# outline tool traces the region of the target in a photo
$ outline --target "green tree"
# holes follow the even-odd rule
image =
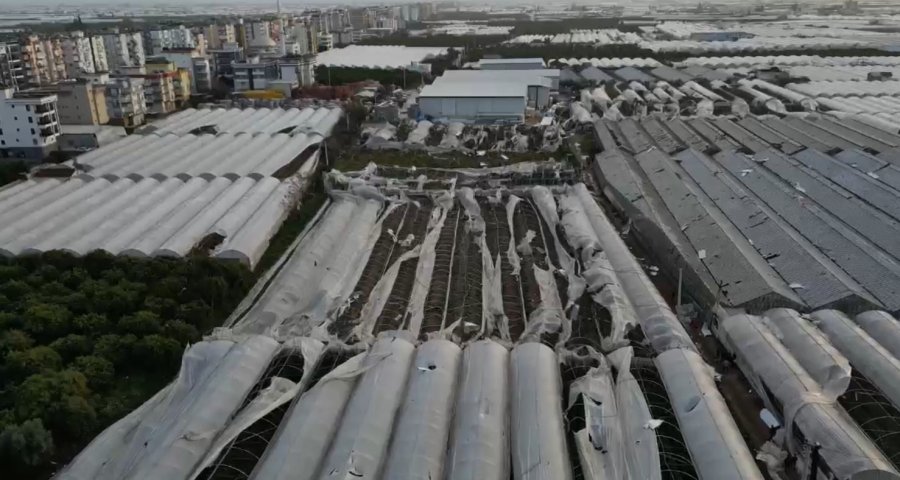
[[[178,341],[159,335],[148,335],[137,342],[134,347],[135,357],[148,366],[152,365],[163,366],[170,368],[178,365],[184,348]]]
[[[21,351],[12,351],[7,354],[5,358],[6,368],[10,378],[23,379],[31,375],[47,372],[51,372],[59,370],[62,365],[62,357],[53,349],[46,346],[39,346]]]
[[[10,300],[15,301],[23,299],[28,294],[32,291],[32,287],[22,280],[10,280],[0,285],[0,293],[6,296]]]
[[[39,303],[28,307],[24,313],[24,329],[36,337],[53,338],[61,336],[69,333],[71,326],[70,318],[71,314],[66,307],[60,305]]]
[[[105,333],[111,328],[111,323],[105,315],[94,313],[87,313],[76,317],[73,321],[73,325],[77,331],[88,334],[100,334]]]
[[[120,333],[125,334],[131,333],[140,336],[158,333],[162,331],[162,323],[160,319],[155,313],[148,311],[139,311],[135,313],[121,318],[117,324],[117,328]]]
[[[62,272],[58,280],[67,287],[71,289],[79,288],[84,282],[90,278],[90,276],[86,270],[82,268],[73,268],[73,269]]]
[[[94,354],[108,360],[117,367],[128,365],[134,346],[138,338],[131,334],[126,335],[108,334],[100,336],[95,343],[94,350]]]
[[[144,301],[143,308],[144,309],[152,312],[163,318],[169,318],[173,317],[177,314],[179,306],[178,302],[170,298],[165,298],[151,295],[146,297]]]
[[[21,267],[17,265],[0,265],[0,283],[4,283],[11,280],[15,280],[23,278],[26,274],[26,270]]]
[[[34,344],[34,340],[25,332],[17,329],[11,329],[0,334],[0,354],[5,354],[11,351],[21,351],[29,349]]]
[[[93,355],[81,356],[76,358],[72,365],[74,369],[82,373],[88,381],[88,386],[95,390],[103,390],[110,387],[114,383],[115,370],[114,365],[109,361],[101,357]]]
[[[9,425],[0,430],[0,462],[8,468],[23,470],[27,467],[37,467],[47,462],[54,449],[52,436],[39,419],[29,419],[18,425]]]
[[[14,412],[17,418],[22,419],[40,418],[53,432],[58,432],[63,436],[71,440],[81,439],[95,427],[96,413],[86,400],[90,393],[85,376],[74,369],[54,372],[47,372],[30,376],[15,389],[14,402]]]
[[[73,334],[68,335],[57,339],[50,343],[50,347],[54,350],[62,357],[64,361],[71,361],[77,357],[91,353],[93,349],[89,338],[83,335]]]
[[[200,333],[194,326],[180,320],[172,320],[165,323],[163,330],[164,335],[177,341],[182,345],[193,343],[200,339]]]

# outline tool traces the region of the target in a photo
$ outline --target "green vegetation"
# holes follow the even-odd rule
[[[167,259],[133,259],[94,252],[80,259],[58,251],[40,255],[0,261],[0,458],[6,478],[36,478],[49,476],[52,461],[65,462],[104,428],[142,403],[175,376],[185,347],[222,322],[249,290],[254,279],[250,271],[238,263],[226,263],[198,256],[183,261]]]
[[[20,161],[13,161],[9,162],[4,162],[0,163],[0,186],[2,186],[15,181],[21,179],[21,174],[27,172],[28,168],[24,162]]]

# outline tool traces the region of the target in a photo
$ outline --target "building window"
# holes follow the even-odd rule
[[[38,144],[37,140],[33,140],[33,145],[37,145]]]
[[[31,111],[30,106],[31,105],[26,105],[26,111]]]
[[[32,128],[33,129],[29,129],[31,130],[31,134],[33,135],[35,134],[35,130]]]
[[[33,123],[33,117],[28,117],[28,121],[29,123]]]
[[[0,140],[0,145],[6,145],[6,141],[4,140]]]

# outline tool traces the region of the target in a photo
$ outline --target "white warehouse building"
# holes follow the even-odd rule
[[[425,87],[419,95],[419,111],[428,118],[469,123],[491,123],[500,121],[523,122],[528,98],[528,86],[521,82],[475,82],[439,81]]]

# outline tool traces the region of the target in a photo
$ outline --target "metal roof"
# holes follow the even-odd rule
[[[499,97],[510,98],[527,98],[528,82],[502,82],[498,81],[486,83],[474,81],[447,81],[445,82],[438,82],[424,87],[420,93],[418,98],[445,98],[449,97],[464,98],[495,98]]]
[[[281,132],[286,133],[315,133],[323,137],[328,136],[342,114],[341,108],[321,108],[288,109],[274,108],[190,109],[183,110],[159,122],[155,122],[141,129],[139,133],[173,134],[182,135],[190,133],[201,127],[213,129],[205,133],[264,133],[273,134]]]

